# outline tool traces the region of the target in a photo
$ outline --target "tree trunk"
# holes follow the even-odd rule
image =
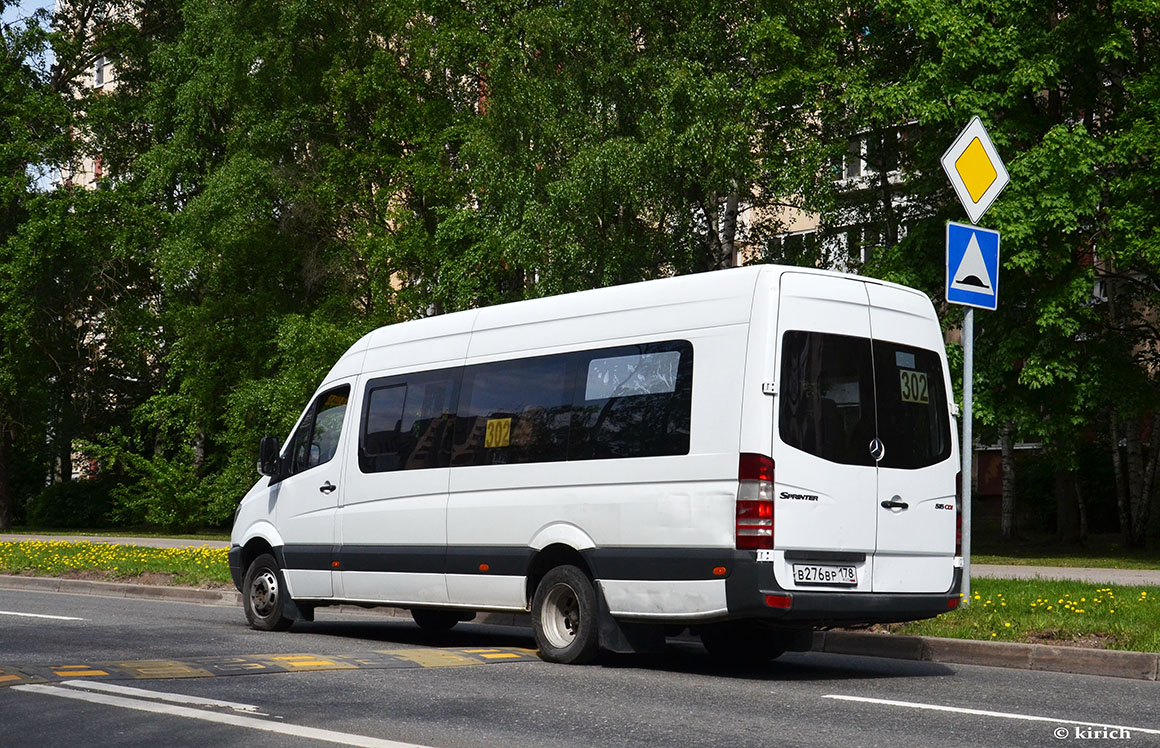
[[[740,202],[740,195],[735,181],[727,199],[721,227],[721,247],[718,262],[718,268],[728,268],[737,265],[736,248],[736,233]]]
[[[1142,513],[1142,501],[1144,494],[1145,465],[1139,419],[1127,419],[1124,430],[1126,439],[1129,530],[1127,539],[1130,547],[1138,547],[1143,544],[1144,536],[1138,525],[1138,520]]]
[[[1015,473],[1014,456],[1015,426],[1014,422],[1006,422],[1002,428],[1000,439],[1002,466],[1001,537],[1005,540],[1012,540],[1016,537],[1015,514]]]
[[[1074,491],[1076,484],[1073,474],[1063,469],[1056,469],[1055,474],[1057,513],[1057,540],[1062,543],[1071,544],[1078,542],[1081,535],[1079,501]]]
[[[1079,481],[1078,475],[1073,473],[1074,490],[1079,517],[1079,534],[1081,543],[1086,544],[1088,536],[1088,524],[1086,504]]]
[[[1157,464],[1160,460],[1160,413],[1155,413],[1151,419],[1148,437],[1150,441],[1145,453],[1146,459],[1140,496],[1134,497],[1133,508],[1133,533],[1141,547],[1145,544],[1149,524],[1155,500],[1155,482],[1157,471]]]
[[[193,449],[193,461],[195,472],[198,476],[202,476],[205,465],[205,434],[199,430],[194,436],[192,445]]]
[[[1132,538],[1132,527],[1128,493],[1123,468],[1123,462],[1120,452],[1119,419],[1113,411],[1110,416],[1110,431],[1112,455],[1118,512],[1122,539],[1125,545],[1130,547]]]
[[[0,418],[0,530],[8,529],[11,525],[13,514],[13,509],[11,479],[12,472],[11,467],[12,445],[11,435],[12,431],[11,425],[6,421]]]

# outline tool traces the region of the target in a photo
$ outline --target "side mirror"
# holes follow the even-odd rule
[[[280,440],[275,436],[263,436],[260,442],[257,469],[258,473],[264,476],[275,476],[278,472],[279,464]]]

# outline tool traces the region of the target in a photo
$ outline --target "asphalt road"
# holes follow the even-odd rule
[[[8,748],[59,746],[309,746],[334,744],[453,747],[462,746],[1042,746],[1113,741],[1135,745],[1160,745],[1159,684],[1144,681],[810,653],[787,655],[762,669],[746,672],[719,671],[697,644],[676,642],[665,656],[608,658],[592,667],[555,666],[535,659],[527,630],[466,624],[435,642],[408,622],[355,612],[319,610],[318,621],[281,633],[259,633],[246,628],[239,608],[0,589],[0,744]]]

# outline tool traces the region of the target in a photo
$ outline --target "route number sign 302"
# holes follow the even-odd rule
[[[926,373],[912,370],[900,369],[900,384],[901,398],[903,402],[921,404],[929,404],[929,397],[928,378]]]

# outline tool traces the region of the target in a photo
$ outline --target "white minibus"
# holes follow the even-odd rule
[[[809,269],[763,265],[631,284],[460,312],[383,327],[357,341],[327,373],[284,445],[267,436],[259,447],[260,481],[241,499],[228,558],[250,626],[281,631],[326,605],[392,606],[408,610],[421,628],[442,632],[480,612],[530,612],[537,647],[547,661],[589,663],[600,651],[647,651],[663,647],[665,637],[692,628],[712,654],[728,659],[765,659],[810,646],[813,629],[933,617],[958,605],[962,562],[958,546],[958,454],[949,373],[940,326],[929,298],[916,290],[868,278]]]

